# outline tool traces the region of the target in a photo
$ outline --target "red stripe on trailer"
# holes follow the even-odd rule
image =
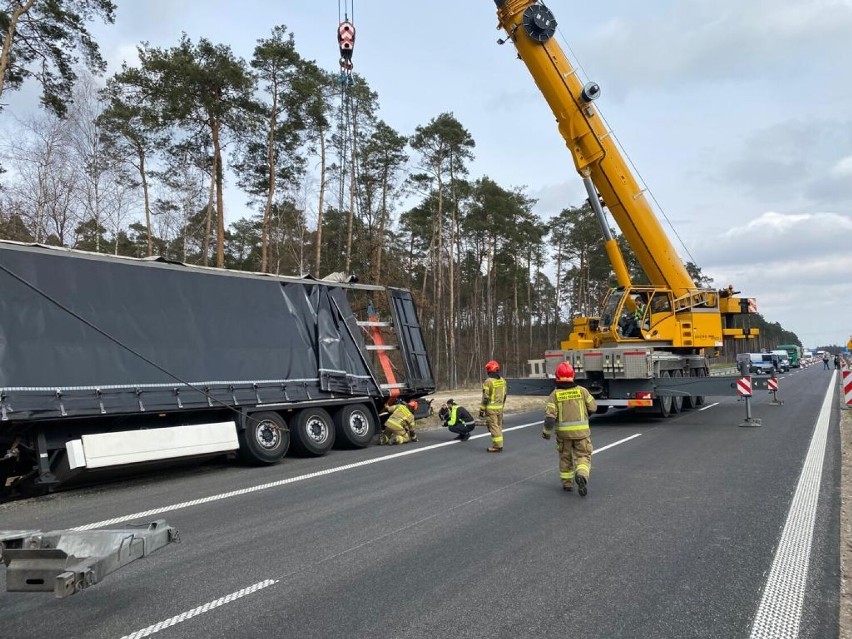
[[[587,357],[596,357],[603,356],[603,353],[601,352],[589,352],[584,354]]]
[[[737,380],[737,391],[739,395],[744,396],[752,396],[751,376],[746,376]]]

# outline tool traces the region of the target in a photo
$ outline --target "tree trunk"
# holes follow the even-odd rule
[[[224,268],[224,233],[225,229],[224,220],[223,185],[223,176],[221,156],[220,135],[220,124],[217,119],[213,119],[211,129],[213,146],[214,150],[216,193],[217,199],[216,206],[217,228],[217,257],[216,266],[219,268]]]
[[[11,57],[11,51],[18,22],[21,16],[27,13],[35,4],[35,0],[28,0],[23,5],[13,10],[9,19],[9,24],[0,55],[0,95],[2,95],[5,85],[5,80]]]
[[[320,129],[321,167],[319,197],[317,217],[316,245],[315,250],[315,265],[317,277],[320,277],[322,244],[322,234],[324,202],[324,196],[326,181],[326,150],[324,130]]]
[[[213,165],[211,171],[211,178],[207,210],[205,233],[203,244],[203,265],[208,267],[209,261],[209,252],[211,232],[213,210],[215,195],[215,191],[217,159],[214,154]]]
[[[387,220],[387,199],[389,186],[388,183],[389,179],[387,165],[383,169],[382,184],[381,215],[379,225],[377,243],[374,260],[374,271],[373,284],[379,284],[381,280],[382,257],[384,240]]]
[[[147,256],[150,257],[153,255],[153,250],[152,233],[150,203],[149,187],[146,173],[145,160],[145,153],[140,144],[137,148],[137,152],[139,160],[139,170],[141,182],[143,190],[144,207],[146,224],[147,242]]]
[[[269,272],[269,256],[270,224],[271,212],[275,194],[276,184],[275,130],[277,125],[277,109],[278,93],[277,89],[272,91],[272,103],[269,124],[267,156],[268,184],[268,190],[266,202],[264,209],[261,238],[261,272],[265,273]]]

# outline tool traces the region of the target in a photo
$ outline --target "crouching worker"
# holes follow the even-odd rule
[[[597,403],[588,390],[574,382],[575,375],[573,367],[568,362],[562,362],[557,368],[555,373],[556,387],[547,400],[542,438],[549,440],[555,427],[556,433],[556,447],[559,454],[560,476],[564,490],[569,491],[573,490],[573,483],[577,484],[579,494],[584,497],[587,493],[587,486],[590,474],[591,458],[593,450],[590,436],[589,415],[597,409]]]
[[[439,417],[442,423],[442,426],[447,428],[451,432],[456,433],[456,440],[467,441],[470,437],[470,433],[475,428],[475,423],[474,419],[469,412],[462,406],[455,403],[453,399],[448,399],[446,403],[442,406],[439,412]]]
[[[418,403],[412,400],[407,403],[400,399],[395,402],[386,406],[388,414],[380,440],[380,445],[397,445],[417,441],[417,437],[414,431],[415,418],[414,413],[417,409]]]

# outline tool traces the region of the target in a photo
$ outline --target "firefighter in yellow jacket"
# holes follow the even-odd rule
[[[500,364],[492,359],[484,366],[488,377],[483,384],[482,393],[482,398],[479,411],[479,418],[484,419],[491,436],[491,446],[487,448],[487,452],[498,453],[503,451],[503,437],[502,433],[503,411],[507,393],[506,380],[500,376]]]
[[[387,408],[389,414],[385,422],[384,427],[379,443],[382,445],[397,445],[417,441],[417,437],[414,431],[415,419],[414,414],[418,407],[418,403],[414,399],[406,403],[400,400],[397,404],[388,405]]]
[[[588,390],[574,383],[575,374],[572,366],[564,361],[557,367],[555,375],[556,387],[547,400],[542,438],[549,440],[555,427],[556,435],[556,447],[559,454],[560,476],[564,490],[571,491],[576,481],[579,494],[584,497],[587,493],[587,486],[590,474],[591,458],[593,450],[590,436],[589,417],[597,408],[596,402]]]

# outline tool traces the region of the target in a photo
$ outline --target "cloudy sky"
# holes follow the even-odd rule
[[[599,108],[661,208],[662,222],[683,259],[695,261],[720,287],[731,283],[746,296],[755,297],[764,316],[797,333],[807,347],[846,343],[852,333],[852,81],[852,0],[607,0],[595,3],[549,0],[559,24],[558,40],[587,76],[602,85]],[[477,142],[472,177],[487,175],[505,186],[524,186],[538,201],[537,212],[545,218],[584,201],[583,190],[549,110],[510,45],[499,47],[493,0],[432,0],[426,3],[391,0],[349,0],[357,31],[354,67],[379,94],[382,118],[405,135],[439,114],[451,110]],[[176,45],[181,32],[230,44],[238,55],[249,57],[257,38],[267,36],[273,25],[284,24],[294,33],[300,53],[331,70],[336,69],[339,3],[332,0],[118,0],[117,24],[94,29],[113,70],[125,59],[132,60],[140,40],[159,47]]]

